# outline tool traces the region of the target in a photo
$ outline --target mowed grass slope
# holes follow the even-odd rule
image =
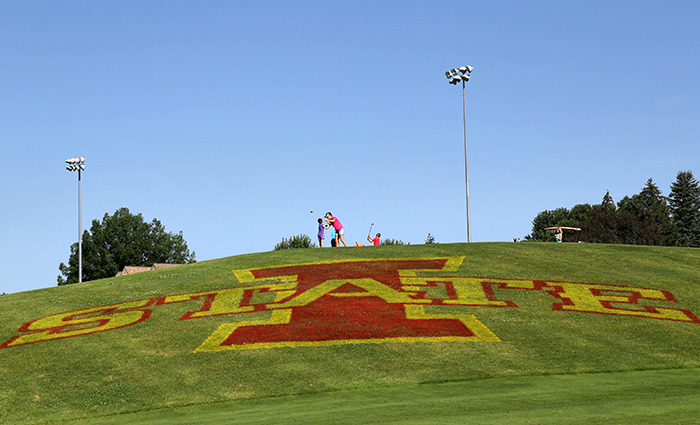
[[[551,423],[594,423],[589,417],[606,398],[606,373],[628,379],[629,398],[613,398],[617,418],[655,421],[662,417],[648,416],[640,399],[656,405],[658,414],[680,423],[699,415],[700,324],[686,321],[552,310],[559,300],[545,291],[492,288],[495,299],[514,301],[515,308],[453,306],[449,312],[473,316],[501,341],[467,342],[356,343],[326,346],[270,348],[208,352],[194,352],[220,325],[236,321],[231,314],[178,321],[188,312],[200,310],[204,299],[147,307],[153,314],[140,323],[106,332],[0,348],[0,423],[48,423],[84,419],[99,423],[161,422],[166,423],[230,423],[238,417],[240,423],[358,423],[432,423],[463,422],[471,414],[484,413],[481,423],[514,422],[505,412],[536,408],[538,395],[553,397],[551,407],[568,400],[590,401],[591,411],[555,413],[547,405],[536,415],[553,418]],[[63,312],[153,298],[251,285],[239,282],[232,270],[362,259],[433,258],[465,257],[457,271],[422,273],[427,276],[453,276],[590,283],[670,291],[677,301],[639,300],[640,305],[684,310],[695,316],[700,315],[700,250],[690,249],[577,244],[483,243],[296,250],[237,256],[136,275],[15,294],[0,296],[0,344],[23,333],[17,331],[30,321]],[[309,318],[310,326],[323,325],[326,317]],[[370,417],[359,420],[356,411],[364,409]],[[617,305],[624,308],[642,309],[639,305]],[[515,417],[525,423],[529,415]],[[429,412],[422,421],[418,412]],[[298,416],[305,411],[308,422]],[[643,383],[654,383],[643,391]]]

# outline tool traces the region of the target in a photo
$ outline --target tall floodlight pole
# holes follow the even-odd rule
[[[79,283],[82,283],[82,229],[81,206],[81,173],[85,168],[85,157],[68,158],[65,162],[69,164],[66,168],[69,171],[78,171],[78,229],[79,227],[78,236],[78,252],[79,266],[78,273]]]
[[[460,82],[462,83],[463,91],[463,112],[464,134],[465,169],[466,191],[467,228],[467,241],[471,242],[470,208],[469,183],[467,148],[467,136],[466,113],[466,82],[468,82],[470,78],[470,74],[473,70],[473,66],[469,65],[458,68],[454,68],[444,74],[448,79],[450,84],[455,85]]]

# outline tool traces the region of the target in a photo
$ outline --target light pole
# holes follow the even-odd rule
[[[79,226],[78,239],[78,249],[79,269],[78,271],[79,283],[82,283],[82,240],[81,205],[81,173],[85,168],[85,157],[68,158],[65,162],[69,164],[66,168],[69,171],[78,171],[78,222]]]
[[[469,65],[458,68],[454,68],[444,74],[448,79],[450,84],[455,85],[460,82],[462,83],[463,91],[463,111],[464,133],[465,170],[466,190],[467,227],[467,241],[471,242],[470,208],[469,183],[469,179],[467,153],[467,137],[466,114],[466,83],[470,78],[470,74],[473,70],[473,66]]]

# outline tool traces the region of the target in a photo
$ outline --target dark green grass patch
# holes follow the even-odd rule
[[[322,423],[345,424],[519,424],[695,424],[700,412],[700,369],[624,372],[619,373],[498,378],[475,381],[423,384],[349,391],[340,391],[172,408],[79,421],[80,425],[150,424],[155,423],[166,425],[219,424],[318,424]]]

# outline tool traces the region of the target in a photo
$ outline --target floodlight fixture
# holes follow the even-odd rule
[[[445,74],[448,79],[450,84],[456,85],[460,82],[462,83],[463,93],[463,112],[464,134],[465,169],[466,196],[467,228],[467,241],[471,242],[470,204],[469,183],[467,147],[466,105],[466,84],[470,79],[470,75],[474,67],[471,65],[454,68],[446,72]]]
[[[447,79],[451,79],[459,75],[459,69],[455,68],[454,68],[450,70],[444,73]]]
[[[85,169],[85,157],[73,157],[64,161],[69,164],[66,168],[69,171],[78,171],[78,247],[78,255],[79,259],[78,276],[78,281],[82,284],[82,228],[81,205],[81,174]]]
[[[460,82],[468,82],[470,78],[470,75],[466,74],[468,75],[458,75],[453,77],[449,82],[451,84],[455,85]]]
[[[85,164],[83,163],[79,163],[81,164],[75,164],[67,166],[66,169],[69,171],[84,171],[85,169]]]

